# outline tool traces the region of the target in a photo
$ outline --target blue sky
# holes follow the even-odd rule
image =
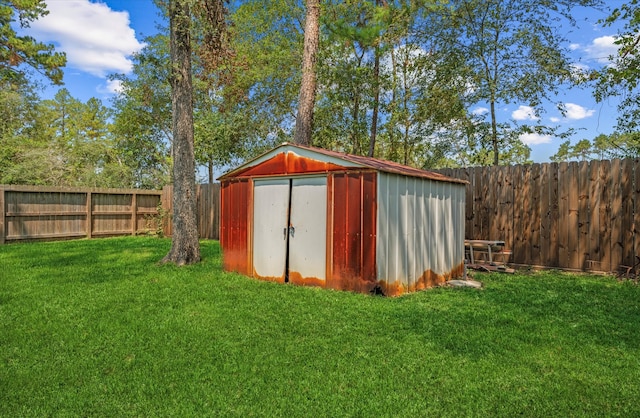
[[[144,38],[157,32],[156,26],[160,18],[157,9],[151,0],[46,0],[49,15],[32,24],[29,33],[41,41],[53,43],[57,50],[66,52],[68,61],[64,78],[65,86],[73,96],[83,101],[95,96],[107,104],[119,86],[107,79],[111,73],[130,73],[132,66],[131,55],[143,48]],[[567,111],[565,117],[552,106],[548,106],[545,113],[539,116],[539,121],[544,124],[559,125],[563,128],[574,128],[578,130],[572,139],[574,143],[582,139],[591,139],[600,134],[608,134],[614,131],[617,101],[611,100],[597,104],[588,90],[568,89],[561,92],[558,99],[565,103]],[[608,57],[615,53],[614,41],[616,28],[603,28],[596,23],[607,15],[603,13],[582,9],[576,11],[575,18],[579,27],[562,26],[559,31],[571,41],[569,47],[577,67],[584,70],[598,68],[608,64]],[[532,135],[520,138],[532,148],[532,160],[545,163],[557,151],[562,139]],[[500,107],[500,117],[504,119],[512,118],[524,122],[533,123],[538,119],[524,103]],[[59,88],[50,86],[45,92],[45,97],[53,96]],[[612,8],[620,6],[624,1],[617,0],[606,2]],[[481,114],[487,110],[481,106],[476,106],[470,110]]]

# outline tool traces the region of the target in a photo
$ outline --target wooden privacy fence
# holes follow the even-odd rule
[[[165,235],[171,235],[171,187],[160,191],[125,189],[98,189],[0,185],[0,244],[12,241],[42,239],[60,239],[150,233],[157,233],[161,228]],[[197,187],[200,238],[211,239],[218,239],[218,213],[219,185],[201,185]]]
[[[469,181],[466,191],[466,238],[503,240],[513,253],[510,261],[514,264],[558,268],[572,270],[616,271],[623,266],[635,266],[640,260],[640,205],[640,160],[626,159],[620,160],[539,164],[511,166],[462,168],[439,170],[443,174]]]
[[[466,238],[504,240],[508,249],[513,251],[510,262],[514,264],[575,270],[616,271],[622,266],[635,266],[640,260],[640,207],[640,160],[619,160],[450,169],[439,170],[443,174],[469,181],[466,191]],[[0,186],[0,242],[45,238],[49,239],[145,233],[159,227],[156,221],[160,216],[164,235],[171,235],[172,187],[166,187],[161,191],[106,189],[74,189],[28,186]],[[219,239],[219,184],[199,185],[196,191],[199,235],[205,239]]]
[[[111,189],[91,189],[26,186],[0,186],[0,244],[9,241],[21,240],[70,238],[133,234],[154,229],[153,218],[157,215],[161,192],[157,191]]]
[[[198,232],[201,239],[219,239],[219,217],[220,195],[220,183],[202,184],[197,186],[196,191],[196,210],[198,217]],[[164,186],[162,193],[162,207],[164,212],[169,216],[169,221],[172,213],[173,186]],[[164,222],[164,234],[168,236],[172,235],[172,222]]]

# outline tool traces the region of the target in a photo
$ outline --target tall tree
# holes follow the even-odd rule
[[[613,10],[610,16],[604,21],[605,25],[612,25],[617,22],[623,22],[623,27],[615,42],[618,47],[617,56],[613,57],[614,64],[606,67],[593,77],[597,80],[594,94],[596,99],[599,103],[609,97],[616,96],[622,98],[618,108],[618,130],[622,132],[636,132],[640,126],[640,90],[638,86],[640,78],[640,0],[632,0]]]
[[[169,40],[167,36],[159,34],[145,39],[146,47],[133,57],[133,66],[132,77],[119,74],[112,77],[121,83],[121,90],[113,100],[114,116],[112,129],[117,139],[117,146],[124,163],[130,170],[128,177],[131,179],[131,186],[146,188],[157,188],[168,184],[171,179],[172,118],[171,100]]]
[[[168,8],[170,25],[171,72],[170,76],[173,117],[173,158],[174,162],[173,177],[173,226],[172,245],[168,254],[163,258],[162,262],[170,262],[180,265],[198,263],[201,259],[197,224],[194,144],[193,103],[193,94],[191,62],[191,18],[190,5],[188,0],[169,0]]]
[[[319,34],[320,30],[319,25],[320,9],[319,0],[306,0],[306,12],[304,42],[304,48],[302,70],[302,77],[294,137],[294,143],[305,145],[311,145],[311,140],[316,90],[316,60],[319,43]]]
[[[632,158],[640,158],[640,132],[636,131],[625,131],[621,132],[615,132],[609,135],[602,134],[593,139],[593,154],[597,155],[599,159]]]
[[[292,138],[300,90],[301,68],[303,45],[303,30],[301,25],[304,20],[305,12],[301,1],[295,0],[248,0],[240,3],[230,16],[233,48],[237,56],[238,70],[235,75],[231,92],[237,103],[238,111],[242,112],[245,120],[251,125],[251,129],[244,132],[255,132],[248,140],[255,143],[251,152],[255,153]]]
[[[53,45],[39,42],[30,36],[18,36],[11,24],[17,20],[21,28],[28,28],[33,21],[48,14],[44,0],[10,0],[0,2],[0,80],[14,80],[25,77],[23,64],[43,74],[52,82],[56,84],[62,84],[62,68],[66,63],[66,57],[64,53],[55,52]]]
[[[20,119],[20,128],[12,130],[2,145],[0,155],[11,156],[0,167],[0,182],[18,184],[32,184],[58,186],[123,187],[131,186],[126,177],[127,168],[123,164],[113,140],[109,125],[110,111],[100,100],[93,98],[84,103],[72,97],[66,89],[60,89],[53,99],[39,101],[33,100],[33,108],[21,108],[22,104],[16,100],[14,110]]]
[[[500,163],[501,150],[514,135],[504,135],[499,125],[498,109],[500,105],[524,102],[540,113],[543,100],[552,100],[560,85],[572,83],[572,69],[567,48],[568,43],[561,34],[559,20],[575,25],[571,10],[576,6],[594,6],[601,4],[601,0],[559,0],[551,2],[543,0],[451,0],[451,7],[441,8],[436,20],[426,19],[425,33],[434,37],[443,51],[459,51],[457,55],[464,60],[461,67],[471,71],[468,99],[471,104],[485,104],[489,106],[490,144],[494,164]],[[534,130],[547,133],[552,132],[554,127],[536,125],[522,127],[523,132]],[[432,28],[443,29],[434,34]],[[518,127],[510,123],[512,129]]]

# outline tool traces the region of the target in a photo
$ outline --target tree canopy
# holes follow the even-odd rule
[[[640,4],[638,0],[631,0],[614,9],[608,18],[603,23],[608,26],[618,23],[623,24],[622,29],[618,35],[615,43],[618,47],[617,55],[612,57],[613,63],[605,68],[598,74],[594,74],[596,85],[594,93],[597,100],[601,101],[613,96],[620,98],[618,121],[618,129],[622,132],[637,132],[640,127],[640,89],[638,85],[640,78]]]
[[[566,37],[573,22],[574,7],[607,7],[601,0],[452,0],[448,1],[334,0],[319,3],[318,37],[310,144],[328,149],[381,158],[421,168],[530,162],[531,149],[521,140],[524,134],[545,134],[564,140],[553,160],[638,156],[637,135],[640,116],[639,64],[640,0],[631,0],[614,9],[601,24],[622,26],[616,42],[619,48],[612,65],[587,75],[598,101],[615,95],[621,98],[617,133],[569,142],[574,132],[540,122],[543,110],[551,101],[562,113],[567,109],[556,99],[558,91],[571,89],[578,81]],[[0,182],[69,185],[95,185],[157,188],[172,181],[176,141],[173,122],[169,25],[165,15],[157,33],[145,39],[145,48],[133,56],[133,72],[110,75],[123,86],[109,104],[96,99],[80,102],[63,89],[53,98],[41,100],[28,72],[37,71],[54,83],[61,83],[64,54],[14,30],[19,24],[28,35],[29,23],[46,14],[45,0],[16,0],[0,2],[0,178]],[[307,2],[300,0],[249,0],[237,2],[183,0],[189,8],[193,119],[193,157],[197,165],[206,168],[206,181],[214,181],[215,174],[284,141],[293,141],[302,83]],[[531,109],[531,117],[524,122],[499,115],[504,107],[514,105]],[[163,11],[170,3],[157,0]]]
[[[42,74],[55,84],[61,84],[63,75],[62,68],[66,63],[65,53],[56,52],[53,45],[41,43],[29,35],[18,35],[12,26],[15,21],[23,29],[28,28],[33,21],[47,14],[45,0],[7,0],[0,2],[0,82],[5,83],[10,80],[14,82],[25,78],[25,67],[30,68]]]

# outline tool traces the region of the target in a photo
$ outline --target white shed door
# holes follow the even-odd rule
[[[254,270],[258,277],[284,280],[287,249],[287,235],[286,231],[288,214],[290,179],[272,179],[268,180],[254,180],[253,235],[253,262]]]
[[[312,278],[321,280],[325,280],[326,274],[326,238],[327,186],[327,177],[311,177],[309,178],[297,178],[292,180],[291,205],[291,214],[290,223],[292,227],[290,234],[289,253],[289,274],[300,274],[302,279]]]
[[[326,279],[326,243],[327,181],[326,177],[311,177],[307,178],[254,180],[253,233],[253,263],[255,274],[262,278],[284,280],[290,277],[296,281],[311,279],[323,281]]]

